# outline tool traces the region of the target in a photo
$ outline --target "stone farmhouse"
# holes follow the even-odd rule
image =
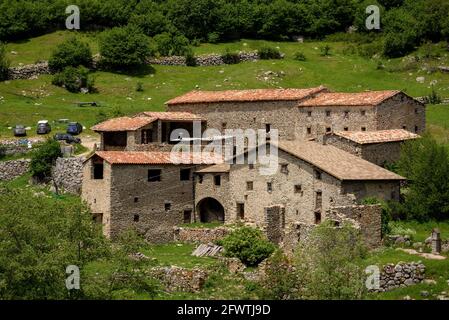
[[[425,129],[425,105],[399,91],[376,91],[356,93],[334,93],[323,87],[307,89],[268,89],[213,91],[192,91],[167,102],[167,112],[143,112],[133,116],[110,119],[91,128],[101,135],[101,143],[97,152],[85,161],[83,172],[82,196],[90,206],[96,220],[102,224],[105,235],[112,237],[129,227],[134,227],[151,242],[173,241],[173,228],[184,223],[217,221],[227,224],[242,223],[262,228],[273,242],[293,244],[306,237],[308,229],[328,218],[338,224],[344,220],[351,220],[360,228],[368,244],[375,247],[380,242],[380,209],[375,206],[361,206],[361,201],[368,196],[389,200],[399,200],[400,185],[406,179],[381,167],[397,159],[401,142],[417,138]],[[272,129],[278,129],[279,141],[267,141],[267,148],[276,147],[278,151],[278,167],[274,174],[260,175],[260,162],[239,164],[227,161],[222,157],[205,152],[185,154],[172,149],[183,138],[175,139],[170,134],[176,129],[184,129],[191,137],[196,123],[200,125],[201,133],[210,128],[218,129],[226,140],[226,129],[260,129],[269,134]],[[242,156],[246,159],[261,146],[244,148]]]

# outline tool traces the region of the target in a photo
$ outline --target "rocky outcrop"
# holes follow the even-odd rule
[[[26,159],[22,160],[15,160],[0,162],[0,181],[7,181],[12,180],[26,173],[29,169],[30,164],[30,160]]]
[[[26,79],[30,79],[37,78],[39,75],[44,74],[51,74],[50,69],[46,60],[45,62],[41,62],[39,63],[26,65],[17,67],[13,67],[9,68],[8,78],[9,80]]]
[[[230,229],[225,227],[209,228],[192,228],[174,227],[174,241],[176,242],[205,243],[214,242],[228,235],[231,231]]]
[[[408,286],[416,284],[424,281],[425,265],[420,262],[412,262],[408,263],[400,262],[396,264],[391,263],[384,266],[381,271],[380,280],[380,288],[371,291],[377,292],[381,292],[388,291],[394,289]]]
[[[52,171],[52,174],[54,181],[60,190],[59,191],[75,194],[81,194],[81,189],[83,174],[82,170],[84,158],[71,157],[73,158],[58,158]]]

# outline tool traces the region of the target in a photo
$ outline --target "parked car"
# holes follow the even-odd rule
[[[64,141],[67,143],[81,143],[81,139],[74,137],[70,134],[64,133],[58,133],[54,135],[54,140],[59,141]]]
[[[47,120],[40,120],[42,121],[38,121],[36,132],[38,134],[47,134],[51,132],[51,127]]]
[[[67,133],[73,135],[77,135],[81,133],[83,129],[82,125],[80,123],[76,122],[70,122],[68,125],[67,129]]]
[[[13,132],[14,136],[25,136],[27,135],[26,131],[25,126],[21,125],[17,125],[13,128]]]

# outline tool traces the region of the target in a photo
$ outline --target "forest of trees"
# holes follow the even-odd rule
[[[64,9],[69,5],[78,5],[81,13],[81,30],[95,30],[131,24],[138,27],[147,35],[152,37],[163,33],[186,36],[190,41],[219,42],[242,38],[255,38],[287,40],[296,35],[300,35],[311,38],[321,38],[337,32],[344,32],[351,26],[356,26],[359,34],[366,33],[365,22],[367,15],[365,10],[368,5],[378,5],[381,13],[381,31],[370,31],[377,36],[364,41],[378,41],[380,35],[385,44],[382,52],[389,56],[400,56],[412,50],[415,46],[424,42],[446,40],[449,35],[449,0],[254,0],[66,0],[0,0],[0,40],[5,41],[17,40],[64,28],[67,15]]]

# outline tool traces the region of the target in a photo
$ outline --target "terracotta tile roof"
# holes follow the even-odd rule
[[[97,151],[95,154],[106,161],[111,164],[133,164],[137,165],[142,164],[152,164],[156,165],[175,164],[213,164],[222,163],[223,161],[221,156],[214,156],[214,154],[206,153],[199,154],[175,152],[151,151],[146,152],[130,151]]]
[[[317,95],[313,98],[300,102],[299,106],[373,106],[377,105],[381,103],[387,99],[401,92],[396,90],[388,90],[384,91],[370,91],[355,93],[340,93],[328,92],[322,93]]]
[[[91,128],[91,130],[96,131],[131,131],[136,130],[156,120],[157,119],[146,117],[118,117],[120,118],[115,118],[107,120],[96,125]]]
[[[230,164],[222,163],[224,164],[218,164],[212,165],[202,169],[196,171],[196,173],[218,173],[229,172],[230,170]]]
[[[206,119],[200,116],[193,114],[189,112],[143,112],[138,114],[137,113],[136,117],[142,117],[142,116],[155,118],[156,119],[165,120],[180,121],[178,120],[194,121],[196,120],[205,121]]]
[[[167,105],[199,103],[226,102],[242,102],[265,101],[277,101],[300,100],[320,92],[327,91],[326,87],[320,86],[321,87],[302,89],[297,88],[281,89],[260,89],[238,90],[212,91],[201,91],[195,90],[170,100],[166,102]]]
[[[310,141],[282,141],[278,143],[280,149],[309,163],[335,177],[340,180],[404,180],[406,179],[379,166],[355,156],[349,153],[330,145],[325,145]]]
[[[355,142],[359,144],[365,144],[376,143],[389,142],[402,141],[411,139],[415,139],[419,137],[419,135],[410,132],[406,130],[400,129],[393,129],[389,130],[369,131],[342,131],[334,132],[334,134]]]

